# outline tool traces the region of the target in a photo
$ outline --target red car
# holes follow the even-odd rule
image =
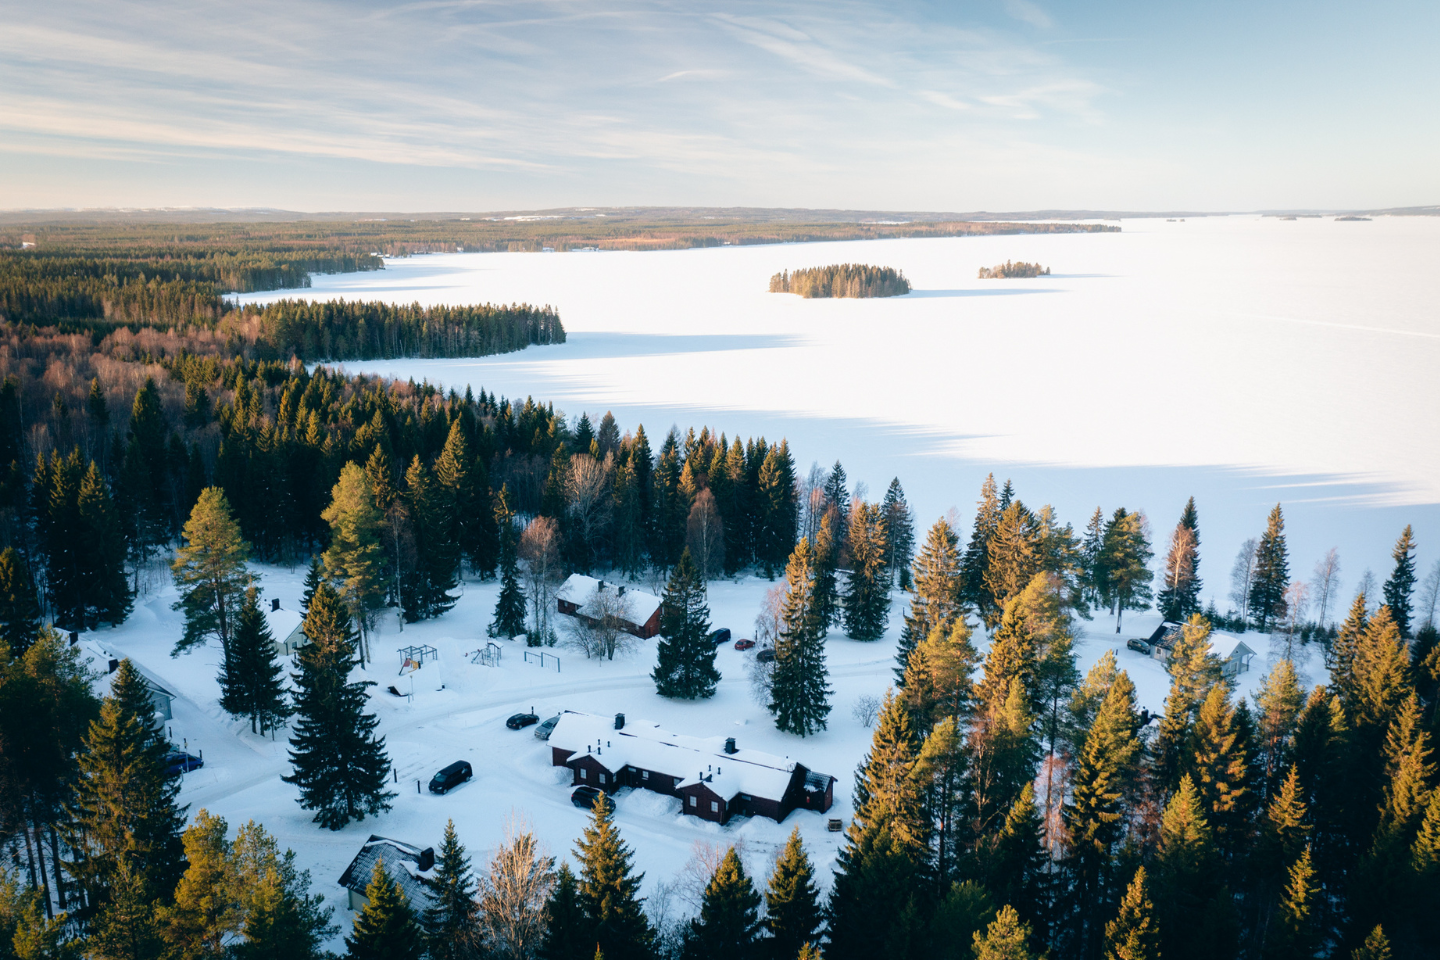
[[[755,647],[755,641],[748,639],[742,639],[735,642],[734,647],[736,650],[743,651],[751,649]]]

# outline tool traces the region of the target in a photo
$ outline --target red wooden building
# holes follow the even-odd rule
[[[580,574],[571,574],[556,592],[557,612],[593,623],[599,619],[599,608],[603,606],[612,611],[618,611],[622,627],[626,632],[643,639],[654,637],[659,633],[661,599],[654,595]],[[603,604],[596,599],[608,591],[614,594],[615,604]]]

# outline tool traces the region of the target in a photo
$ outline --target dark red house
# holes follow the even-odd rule
[[[619,787],[642,788],[680,798],[685,813],[723,824],[735,815],[764,816],[781,822],[795,808],[826,812],[833,802],[834,777],[810,770],[800,763],[758,751],[740,749],[733,738],[694,738],[671,733],[644,721],[626,725],[622,714],[609,718],[567,711],[562,714],[549,739],[553,765],[571,768],[573,785],[590,785],[611,793]]]
[[[598,619],[596,597],[608,591],[613,592],[617,603],[609,609],[619,608],[622,628],[630,634],[645,639],[656,636],[659,632],[661,599],[654,595],[580,574],[571,574],[556,592],[557,612],[593,623]]]

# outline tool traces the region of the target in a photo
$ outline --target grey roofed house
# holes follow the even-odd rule
[[[340,877],[339,884],[347,890],[347,908],[357,912],[363,909],[367,902],[365,891],[371,879],[376,861],[382,861],[387,874],[396,882],[413,910],[419,913],[430,907],[432,899],[429,885],[434,876],[434,848],[419,848],[401,841],[372,834]]]
[[[305,643],[306,639],[301,629],[302,618],[298,610],[291,610],[283,608],[279,599],[271,599],[269,603],[261,606],[274,641],[277,654],[287,656],[294,654],[299,647]]]
[[[1216,633],[1211,635],[1211,649],[1213,654],[1221,660],[1222,674],[1226,677],[1235,677],[1240,673],[1248,671],[1251,661],[1257,654],[1239,637],[1232,634]]]

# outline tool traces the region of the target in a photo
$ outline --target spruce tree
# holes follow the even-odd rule
[[[379,719],[367,711],[369,682],[351,682],[348,678],[355,664],[355,642],[349,616],[337,592],[324,582],[315,591],[302,628],[309,642],[297,654],[300,672],[292,677],[296,685],[295,705],[298,716],[289,752],[293,770],[283,781],[299,786],[301,808],[315,811],[314,822],[336,831],[352,820],[389,809],[393,794],[385,788],[390,766],[383,739],[373,735]]]
[[[983,936],[978,932],[974,934],[974,960],[1031,960],[1035,956],[1029,948],[1031,929],[1029,924],[1023,923],[1014,907],[1006,905],[999,910],[995,920],[991,922]]]
[[[1044,829],[1041,813],[1035,802],[1034,784],[1025,783],[999,829],[983,839],[977,850],[988,889],[1000,900],[1014,907],[1022,919],[1040,932],[1041,940],[1049,921],[1048,894],[1053,885],[1048,874],[1053,859],[1043,844]]]
[[[793,960],[805,944],[817,942],[823,916],[818,899],[818,891],[813,881],[814,871],[796,826],[778,856],[765,895],[766,913],[764,927],[769,936],[762,944],[771,960]]]
[[[389,875],[382,860],[377,860],[365,893],[366,903],[355,919],[353,931],[345,940],[350,960],[421,960],[425,955],[425,941],[414,911],[400,888]]]
[[[847,633],[853,639],[865,641],[878,640],[883,634],[888,622],[890,575],[887,568],[884,518],[879,505],[859,502],[852,511],[849,535],[851,570],[844,597],[844,621]]]
[[[1004,508],[988,545],[984,592],[989,602],[989,612],[986,616],[986,624],[992,627],[998,622],[1006,603],[1027,586],[1042,567],[1042,532],[1036,516],[1017,500]]]
[[[654,954],[654,932],[641,907],[642,899],[637,895],[644,875],[633,873],[633,852],[620,837],[607,804],[597,802],[592,809],[591,819],[577,845],[576,855],[580,865],[577,899],[586,919],[590,935],[587,939],[612,960],[651,960]]]
[[[980,659],[971,639],[971,627],[962,619],[956,619],[949,627],[942,623],[936,626],[928,637],[911,653],[902,688],[902,696],[919,729],[927,732],[940,720],[947,717],[958,720],[973,708],[974,695],[973,672]]]
[[[1189,748],[1189,736],[1196,712],[1208,693],[1221,679],[1221,664],[1211,651],[1209,622],[1199,615],[1193,616],[1183,625],[1166,666],[1172,678],[1157,736],[1152,751],[1153,756],[1152,773],[1158,782],[1161,795],[1165,796],[1178,785]]]
[[[1202,583],[1198,575],[1198,548],[1199,542],[1194,498],[1190,497],[1172,536],[1167,554],[1162,588],[1157,597],[1157,606],[1165,620],[1182,621],[1199,610],[1199,595]]]
[[[184,813],[175,803],[179,781],[167,773],[166,756],[168,747],[156,722],[148,684],[128,659],[122,660],[112,680],[111,694],[102,703],[98,719],[91,723],[77,766],[77,775],[62,833],[75,858],[65,866],[93,903],[126,898],[123,909],[130,910],[168,895],[182,872]]]
[[[1106,580],[1103,559],[1104,518],[1102,510],[1097,506],[1086,527],[1084,536],[1080,544],[1079,561],[1081,568],[1082,598],[1087,606],[1094,607],[1101,603],[1103,597],[1108,596],[1108,584]]]
[[[321,556],[317,554],[312,556],[303,583],[303,590],[300,602],[300,611],[302,618],[308,614],[309,606],[316,591],[322,583],[328,582]]]
[[[383,602],[385,585],[382,581],[383,566],[380,543],[382,521],[368,477],[361,465],[351,462],[343,466],[339,479],[331,491],[331,502],[320,515],[330,528],[330,544],[323,556],[324,575],[335,583],[348,608],[349,615],[361,628],[363,638],[373,614]],[[370,659],[362,647],[362,662]]]
[[[447,820],[440,851],[436,860],[434,877],[430,884],[431,901],[421,918],[429,960],[465,960],[472,954],[477,932],[478,908],[475,900],[476,886],[471,873],[470,860],[455,831],[453,820]]]
[[[1118,916],[1106,925],[1104,960],[1160,960],[1160,942],[1152,904],[1147,890],[1145,869],[1142,865],[1136,871],[1121,902]]]
[[[1154,578],[1148,564],[1153,554],[1147,536],[1144,514],[1128,512],[1123,508],[1117,508],[1105,530],[1099,563],[1103,568],[1105,591],[1103,598],[1116,614],[1116,633],[1120,633],[1123,615],[1126,609],[1142,610],[1148,608],[1151,595],[1150,581]]]
[[[814,607],[822,636],[827,632],[830,626],[839,622],[841,611],[837,574],[842,546],[841,526],[838,511],[832,507],[826,511],[820,523],[813,550]]]
[[[1383,597],[1403,637],[1411,636],[1412,601],[1411,597],[1416,579],[1414,555],[1415,543],[1411,526],[1406,525],[1391,554],[1395,562],[1395,568],[1383,587]]]
[[[40,626],[40,613],[34,583],[26,566],[14,547],[6,547],[0,554],[0,663],[10,658],[20,659],[33,643]]]
[[[296,868],[294,851],[280,852],[273,838],[252,820],[238,830],[233,846],[244,919],[240,942],[230,944],[229,951],[234,960],[328,960],[332,955],[323,948],[340,930],[330,922],[333,910],[324,905],[324,896],[310,893],[310,872]]]
[[[274,638],[259,604],[258,590],[253,586],[246,590],[235,620],[233,635],[225,648],[220,677],[221,696],[220,704],[230,715],[250,718],[252,732],[263,734],[280,726],[292,713],[283,679],[284,669],[278,660]]]
[[[1350,960],[1391,960],[1392,953],[1388,939],[1385,934],[1382,926],[1376,925],[1366,936],[1362,944],[1350,953]]]
[[[242,892],[232,848],[226,837],[226,822],[202,809],[183,836],[186,869],[175,890],[173,903],[162,905],[158,915],[163,936],[175,960],[200,960],[225,957],[227,944],[239,933],[242,922]]]
[[[1305,696],[1299,685],[1293,662],[1281,659],[1262,679],[1260,689],[1255,696],[1255,703],[1259,713],[1259,734],[1256,746],[1259,763],[1259,786],[1264,797],[1268,798],[1278,789],[1283,772],[1290,763],[1290,753],[1296,722],[1305,702]]]
[[[757,916],[761,900],[732,845],[716,869],[703,893],[699,915],[690,921],[682,955],[689,960],[756,960],[761,952],[758,940],[761,925]]]
[[[912,849],[897,843],[885,823],[857,830],[852,820],[849,840],[838,859],[829,901],[828,946],[825,953],[828,960],[867,960],[884,955],[913,931],[915,900],[922,890]]]
[[[1156,910],[1162,948],[1161,955],[1169,960],[1204,960],[1214,957],[1232,955],[1234,950],[1233,920],[1227,909],[1228,895],[1220,881],[1218,854],[1204,813],[1203,802],[1190,777],[1185,775],[1167,805],[1161,821],[1159,852],[1156,865]]]
[[[900,699],[887,690],[872,739],[871,749],[858,768],[852,797],[853,815],[848,835],[850,848],[855,849],[862,835],[883,826],[887,827],[894,844],[919,863],[928,844],[928,822],[919,780],[914,774],[920,753],[920,739],[913,730],[909,713]]]
[[[456,598],[448,592],[457,587],[461,553],[454,538],[455,526],[451,499],[416,454],[405,475],[407,490],[406,499],[415,537],[415,564],[408,577],[402,578],[402,598],[406,619],[411,622],[438,616],[453,607]]]
[[[1279,907],[1265,940],[1263,956],[1266,960],[1312,960],[1323,937],[1316,916],[1317,900],[1322,894],[1318,886],[1310,851],[1307,846],[1290,867]]]
[[[543,960],[593,960],[590,948],[595,942],[592,926],[586,916],[580,898],[578,882],[568,863],[562,863],[557,874],[556,882],[545,910],[545,936],[539,952]]]
[[[769,447],[764,453],[757,479],[758,516],[757,543],[758,559],[768,577],[773,577],[774,571],[786,563],[786,559],[795,547],[798,514],[795,491],[795,470],[787,442],[782,440],[780,444]]]
[[[526,632],[528,646],[538,646],[542,639],[538,634],[538,624],[535,637],[527,632],[525,625],[527,601],[518,577],[516,539],[514,535],[513,518],[504,489],[496,500],[494,522],[498,531],[499,553],[499,564],[501,572],[501,589],[498,595],[490,632],[492,636],[512,637]]]
[[[1190,761],[1187,766],[1202,804],[1206,820],[1219,847],[1227,853],[1238,853],[1245,842],[1248,818],[1254,799],[1251,784],[1251,762],[1240,709],[1230,705],[1226,687],[1218,684],[1211,688],[1201,705],[1191,733]]]
[[[157,906],[164,893],[155,886],[142,868],[127,860],[121,862],[108,882],[106,896],[99,904],[94,917],[88,925],[84,954],[92,960],[153,960],[164,955],[165,947],[158,916]]]
[[[930,528],[924,545],[913,566],[910,609],[905,615],[897,656],[897,679],[902,682],[910,653],[937,625],[962,615],[962,571],[957,536],[943,517]]]
[[[1257,547],[1255,569],[1249,596],[1250,616],[1255,627],[1263,632],[1273,628],[1285,615],[1285,592],[1289,584],[1288,556],[1281,507],[1278,503],[1268,517],[1267,528]]]
[[[492,507],[490,503],[488,483],[482,462],[473,454],[461,418],[456,418],[452,423],[444,447],[435,462],[434,475],[437,486],[446,496],[454,526],[452,537],[460,552],[470,563],[471,569],[485,578],[489,578],[495,568],[498,544]]]
[[[908,588],[909,569],[913,553],[915,536],[912,513],[898,478],[892,479],[881,505],[881,509],[885,539],[885,562],[888,575],[888,584],[892,586],[898,583],[901,588]]]
[[[93,627],[101,622],[115,627],[125,620],[132,608],[132,596],[124,569],[126,550],[124,533],[107,484],[94,461],[91,461],[78,489],[77,504],[80,541],[85,547],[81,554],[79,565],[86,625]]]
[[[787,591],[782,614],[780,635],[776,642],[774,671],[769,708],[779,730],[806,736],[824,729],[830,709],[823,638],[824,630],[815,607],[812,557],[807,540],[802,538],[791,556],[786,568]]]
[[[661,696],[685,699],[701,699],[713,696],[721,675],[715,667],[716,648],[709,640],[710,624],[705,585],[687,547],[683,552],[669,579],[661,607],[661,637],[657,649],[657,663],[651,675]]]

